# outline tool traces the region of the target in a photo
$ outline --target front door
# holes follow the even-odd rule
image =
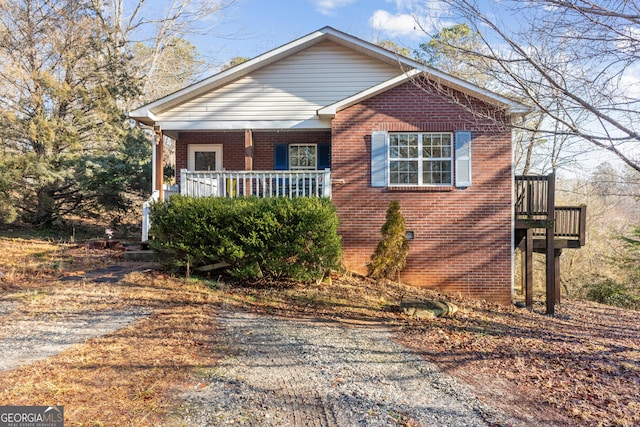
[[[216,144],[190,144],[188,147],[188,171],[213,171],[222,170],[222,154],[223,152],[222,145]]]

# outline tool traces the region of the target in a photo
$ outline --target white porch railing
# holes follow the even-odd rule
[[[250,196],[265,197],[322,197],[331,198],[331,174],[330,169],[319,171],[221,171],[195,172],[181,169],[180,174],[180,194],[196,197],[246,197]]]
[[[148,240],[149,232],[151,224],[149,217],[149,209],[151,204],[159,200],[159,194],[158,190],[154,190],[150,198],[143,204],[142,215],[142,235],[141,242],[147,242]]]

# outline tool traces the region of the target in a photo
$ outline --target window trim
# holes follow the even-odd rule
[[[297,143],[295,144],[288,144],[288,169],[291,170],[300,171],[313,170],[317,170],[318,166],[318,143]],[[310,166],[300,167],[302,166],[292,167],[292,159],[293,157],[291,151],[293,147],[314,147],[315,155],[314,154],[315,160],[314,165]]]
[[[216,164],[214,170],[218,171],[223,170],[223,144],[188,144],[187,150],[188,152],[187,169],[190,171],[195,171],[195,152],[216,152]]]
[[[451,187],[454,185],[455,163],[454,151],[455,149],[454,132],[389,132],[386,136],[386,179],[387,187],[408,188]],[[391,157],[391,146],[390,139],[392,135],[418,135],[418,158],[408,158],[404,159]],[[391,183],[391,161],[409,161],[407,160],[418,161],[418,167],[417,173],[418,177],[418,183],[413,184]],[[424,135],[448,135],[450,140],[449,145],[450,157],[426,158],[423,157],[423,139]],[[450,181],[447,183],[423,183],[424,161],[449,161],[450,165]]]

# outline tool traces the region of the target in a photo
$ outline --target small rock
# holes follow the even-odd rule
[[[458,309],[454,304],[444,301],[430,301],[413,299],[413,300],[403,301],[400,308],[406,314],[421,319],[432,319],[436,317],[450,317],[454,316]]]

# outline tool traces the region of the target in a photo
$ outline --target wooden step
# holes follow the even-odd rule
[[[123,253],[123,259],[126,261],[154,261],[155,257],[155,252],[151,250],[147,249],[142,249],[138,250],[128,250]]]

